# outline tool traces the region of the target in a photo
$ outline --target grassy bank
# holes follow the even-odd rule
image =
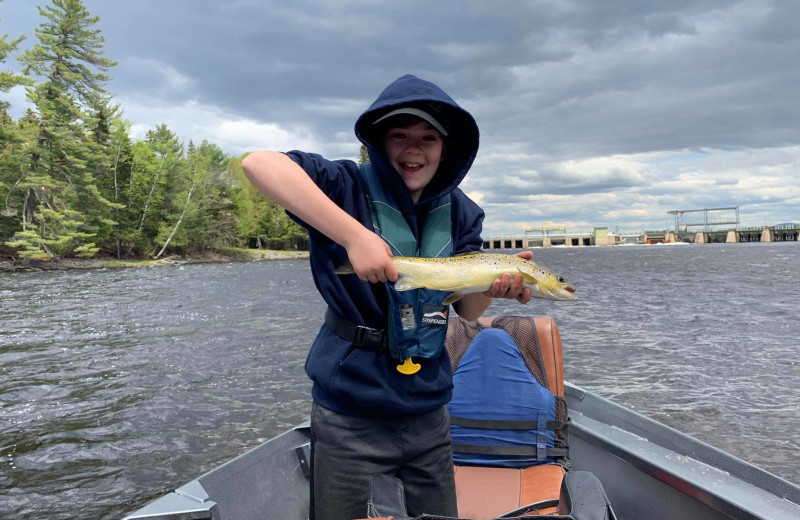
[[[120,260],[113,258],[99,258],[85,259],[71,258],[47,261],[21,262],[8,259],[0,259],[0,272],[23,272],[51,270],[148,267],[203,263],[248,262],[287,259],[301,259],[308,258],[308,251],[292,251],[262,250],[239,248],[226,248],[185,256],[172,256],[158,259]]]

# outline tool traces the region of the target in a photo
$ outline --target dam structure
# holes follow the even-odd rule
[[[514,250],[539,247],[565,246],[569,247],[615,245],[689,243],[699,244],[718,243],[775,242],[800,241],[800,223],[785,223],[755,227],[742,227],[739,218],[739,206],[723,208],[708,208],[689,210],[679,210],[667,212],[675,218],[674,230],[637,230],[609,232],[608,227],[596,227],[591,231],[571,232],[564,228],[558,228],[527,230],[516,233],[509,233],[484,236],[483,250]]]

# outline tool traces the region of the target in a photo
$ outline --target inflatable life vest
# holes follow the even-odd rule
[[[450,194],[446,195],[431,203],[430,210],[425,220],[419,244],[391,194],[385,191],[370,163],[360,164],[360,172],[368,187],[370,208],[375,233],[382,237],[392,250],[393,255],[431,258],[452,256],[453,250]],[[447,331],[449,306],[442,304],[448,292],[423,289],[398,292],[394,288],[394,283],[387,282],[386,287],[389,295],[388,348],[393,357],[401,361],[408,360],[412,357],[435,358],[439,356],[443,347]]]
[[[453,366],[454,392],[448,407],[451,417],[451,435],[453,443],[454,461],[457,465],[472,465],[519,468],[554,462],[568,467],[567,410],[563,395],[563,370],[558,333],[552,320],[540,319],[543,325],[550,325],[556,340],[544,337],[541,343],[537,334],[537,323],[531,317],[500,317],[487,326],[461,319],[451,321],[447,344]]]

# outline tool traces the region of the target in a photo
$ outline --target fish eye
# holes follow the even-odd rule
[[[564,283],[565,281],[565,279],[563,277],[559,276],[558,279],[559,282]]]

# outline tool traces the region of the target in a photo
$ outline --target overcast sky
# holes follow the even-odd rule
[[[484,235],[550,226],[581,232],[601,225],[624,230],[673,228],[674,218],[667,211],[739,206],[742,226],[800,222],[800,4],[794,0],[713,1],[515,0],[293,1],[261,0],[83,0],[106,40],[106,56],[118,62],[108,87],[138,137],[163,122],[185,141],[208,139],[233,156],[260,149],[313,151],[332,159],[358,157],[359,144],[353,133],[353,122],[387,84],[407,72],[436,83],[474,115],[481,130],[481,145],[476,162],[461,187],[487,211]],[[6,0],[0,4],[0,35],[27,36],[22,48],[36,43],[35,28],[44,21],[35,8],[46,0]],[[23,89],[1,95],[19,111],[26,105]],[[2,68],[19,70],[19,63],[9,58]]]

